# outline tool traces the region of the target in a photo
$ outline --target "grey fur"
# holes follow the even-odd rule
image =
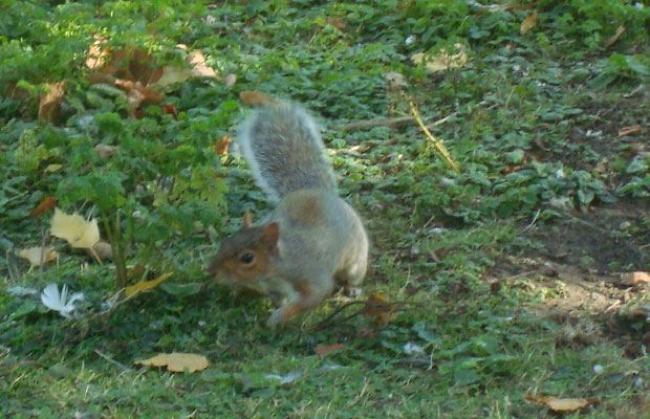
[[[278,201],[287,194],[302,189],[318,189],[336,192],[336,181],[331,167],[326,159],[324,146],[316,122],[301,106],[287,103],[277,103],[258,110],[244,122],[239,133],[239,143],[241,151],[248,163],[257,183],[267,194],[271,200]]]

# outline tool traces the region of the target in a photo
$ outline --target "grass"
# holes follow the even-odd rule
[[[639,417],[650,405],[647,391],[650,378],[647,288],[623,282],[618,274],[648,270],[650,167],[647,147],[650,8],[625,1],[497,2],[492,9],[472,2],[257,2],[190,5],[175,1],[79,3],[7,2],[7,14],[0,18],[0,80],[4,92],[0,105],[0,249],[0,394],[0,410],[11,417],[552,417],[551,410],[525,399],[531,395],[595,399],[597,403],[568,417]],[[280,331],[264,328],[270,302],[247,295],[236,296],[208,281],[204,270],[221,237],[237,229],[245,209],[260,217],[270,207],[235,154],[215,155],[215,141],[232,133],[247,111],[238,93],[252,89],[301,102],[323,118],[325,139],[344,197],[363,214],[372,242],[372,264],[364,292],[398,304],[399,310],[381,325],[363,313],[319,328],[320,322],[346,303],[338,297]],[[206,63],[222,75],[237,75],[233,87],[220,80],[188,80],[165,89],[163,103],[130,108],[125,91],[90,84],[85,54],[98,33],[114,48],[140,47],[156,65],[180,65],[182,55],[174,46],[180,42],[205,53]],[[102,236],[123,232],[127,267],[142,266],[145,272],[131,282],[173,271],[170,283],[124,303],[106,315],[95,315],[115,289],[116,268],[45,236],[51,216],[29,217],[30,211],[45,197],[54,196],[65,210],[100,218]],[[432,128],[461,166],[459,174],[449,169],[415,124],[343,131],[348,122],[408,115],[408,102],[385,83],[387,72],[401,73],[408,85],[404,90],[428,122],[445,119]],[[36,297],[13,297],[7,290],[17,285],[39,289],[52,282],[85,292],[84,317],[69,321],[42,306]],[[136,367],[133,361],[172,351],[201,353],[211,361],[207,370],[191,374]],[[461,43],[469,56],[465,66],[432,74],[409,60],[414,53],[450,50]],[[39,98],[49,83],[67,81],[59,117],[38,121]],[[32,268],[16,256],[20,248],[39,245],[45,240],[62,253],[58,263]],[[99,143],[119,147],[117,157],[100,160],[92,149]],[[537,11],[537,25],[521,35],[520,22]],[[341,349],[321,356],[323,345],[341,344]],[[336,320],[363,307],[352,305]],[[628,136],[618,132],[637,125]]]

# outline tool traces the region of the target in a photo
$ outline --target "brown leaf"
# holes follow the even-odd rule
[[[38,110],[38,119],[42,122],[53,122],[59,114],[60,106],[63,100],[65,92],[65,81],[45,85],[48,92],[40,98]]]
[[[93,245],[92,250],[94,252],[94,256],[98,257],[100,260],[108,260],[112,259],[112,248],[110,244],[101,240]]]
[[[241,101],[245,104],[251,106],[258,106],[267,105],[274,102],[274,98],[268,94],[258,91],[250,91],[241,91],[239,95]]]
[[[154,104],[160,102],[164,99],[164,95],[142,84],[141,82],[122,79],[115,80],[115,85],[127,92],[127,99],[132,116],[138,116],[138,111],[143,104],[150,103]]]
[[[618,137],[622,137],[631,135],[635,135],[641,133],[642,129],[640,125],[636,124],[637,125],[628,126],[621,128],[618,132]]]
[[[372,320],[376,325],[387,325],[393,318],[395,311],[395,305],[388,302],[386,296],[380,293],[374,293],[369,295],[365,304],[363,311],[364,315]]]
[[[209,366],[209,362],[205,356],[196,354],[186,353],[175,353],[163,353],[147,359],[135,361],[136,364],[153,367],[166,367],[168,371],[175,372],[181,372],[186,371],[191,373],[205,369]]]
[[[331,353],[345,348],[345,345],[340,343],[336,343],[327,345],[320,344],[315,347],[315,353],[320,356],[323,357]]]
[[[116,153],[117,149],[117,147],[104,144],[97,144],[94,148],[95,152],[99,155],[99,157],[105,160],[112,156]]]
[[[30,216],[37,218],[41,216],[45,213],[55,208],[57,204],[56,198],[51,196],[47,196],[41,200],[39,204],[30,211]]]
[[[537,26],[538,21],[539,17],[538,12],[537,13],[536,11],[526,17],[522,22],[520,26],[520,33],[521,35],[525,35],[527,33],[532,29]]]
[[[578,411],[590,406],[598,403],[597,399],[571,398],[558,398],[550,396],[530,395],[525,396],[526,400],[530,401],[537,404],[543,405],[555,412],[560,413],[566,413]]]
[[[226,135],[223,136],[223,137],[215,142],[214,147],[215,153],[220,156],[224,156],[228,154],[229,146],[230,145],[232,141],[230,136]]]
[[[110,58],[110,52],[105,48],[106,40],[103,36],[95,35],[93,44],[89,47],[85,64],[88,69],[93,70],[97,70],[105,66]]]
[[[650,275],[648,272],[640,271],[630,272],[621,274],[621,279],[624,284],[634,286],[646,284],[650,283]]]
[[[341,18],[337,17],[328,17],[326,20],[327,24],[328,24],[335,27],[339,30],[341,31],[345,31],[347,27],[347,25],[345,21]]]
[[[170,114],[176,119],[178,116],[177,108],[172,104],[163,104],[162,107],[163,113]]]
[[[605,48],[608,48],[615,44],[626,31],[626,29],[624,25],[619,25],[621,26],[618,26],[615,32],[611,37],[606,40],[605,44]]]

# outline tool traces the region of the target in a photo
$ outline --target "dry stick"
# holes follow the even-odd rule
[[[346,131],[351,131],[361,129],[367,129],[379,126],[389,126],[402,125],[408,123],[412,121],[412,116],[401,116],[403,117],[385,118],[378,118],[367,120],[356,121],[346,124],[339,126],[337,130]]]
[[[414,120],[412,116],[400,116],[402,117],[386,118],[378,118],[367,120],[356,121],[338,126],[337,129],[341,131],[350,131],[366,129],[381,126],[387,126],[391,127],[403,125],[413,122]],[[454,112],[442,118],[427,124],[427,128],[432,128],[446,122],[458,112]]]
[[[42,232],[42,239],[41,243],[39,267],[39,272],[42,274],[44,270],[45,256],[45,246],[46,242],[47,234],[46,232]]]
[[[97,349],[95,349],[94,352],[107,361],[117,366],[123,370],[123,371],[128,372],[132,371],[132,369],[125,365],[115,360],[109,356]]]
[[[313,330],[319,330],[325,326],[336,316],[344,310],[351,306],[355,305],[364,304],[367,302],[363,301],[353,301],[344,304],[336,309],[336,310],[327,317],[321,321],[316,324],[313,328]],[[353,313],[354,316],[358,314],[362,311]]]
[[[427,138],[431,141],[436,149],[443,157],[447,163],[454,171],[459,172],[460,168],[459,164],[453,160],[449,152],[441,140],[433,136],[427,127],[423,122],[419,112],[415,104],[411,99],[407,98],[413,117],[416,121],[424,133]]]

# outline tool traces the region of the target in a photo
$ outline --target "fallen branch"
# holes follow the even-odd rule
[[[356,121],[338,126],[336,129],[342,131],[348,131],[363,130],[381,126],[396,127],[406,125],[412,123],[417,123],[412,116],[400,116],[402,117],[384,118],[377,118],[373,119]],[[454,112],[442,118],[427,124],[427,128],[432,128],[446,122],[451,118],[457,114]]]
[[[416,106],[413,100],[408,99],[409,104],[411,111],[413,117],[420,127],[424,133],[427,138],[431,141],[436,149],[442,156],[447,163],[454,171],[459,172],[460,168],[459,164],[453,159],[444,144],[441,140],[433,136],[427,127],[424,123]]]

